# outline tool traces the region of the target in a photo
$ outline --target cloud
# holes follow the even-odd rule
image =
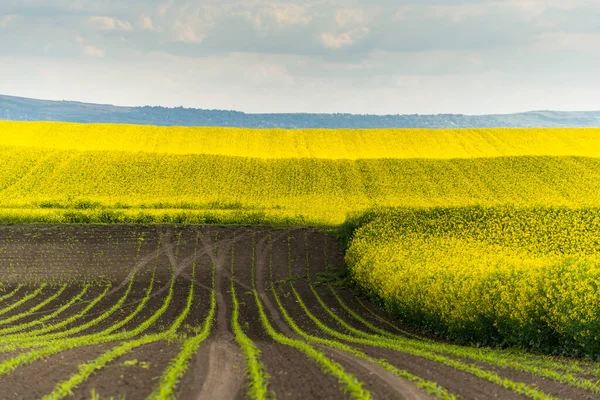
[[[313,17],[307,14],[308,6],[296,4],[275,4],[269,5],[264,12],[267,16],[271,17],[278,25],[283,27],[288,26],[301,26],[309,24]]]
[[[132,25],[128,22],[119,20],[111,17],[103,16],[96,16],[88,18],[89,24],[98,29],[105,30],[111,30],[132,31],[133,29]]]
[[[0,28],[4,28],[9,26],[11,24],[16,20],[16,16],[14,15],[9,15],[0,18]]]
[[[82,54],[83,54],[89,57],[104,58],[106,55],[106,51],[105,49],[101,49],[97,47],[89,45],[84,45],[82,49]]]
[[[62,65],[70,64],[70,71],[81,71],[80,81],[90,80],[87,90],[100,88],[103,102],[148,102],[268,111],[357,111],[405,112],[446,111],[451,103],[454,111],[500,111],[513,106],[510,99],[523,86],[528,96],[547,93],[540,97],[519,98],[522,104],[556,106],[564,103],[555,93],[565,93],[570,87],[600,90],[600,76],[594,68],[600,61],[600,0],[171,0],[0,0],[0,58],[6,62],[29,63],[33,72],[38,64],[50,63],[64,77],[54,88],[57,94],[71,90],[69,98],[95,96],[98,91],[85,91],[69,80],[73,74],[63,73]],[[20,77],[25,74],[17,69],[0,81],[0,87],[31,87],[31,94],[38,88]],[[94,79],[108,64],[112,69],[100,80]],[[487,105],[477,103],[478,96],[486,99]],[[140,93],[140,81],[149,82]],[[198,92],[208,93],[198,101]]]
[[[89,45],[84,37],[77,35],[75,37],[75,41],[80,47],[80,53],[88,57],[100,58],[104,58],[107,53],[105,49],[99,48],[95,46]]]
[[[152,20],[149,16],[145,15],[143,15],[140,19],[140,24],[142,29],[145,30],[155,30],[155,28]]]
[[[600,33],[578,33],[556,32],[548,32],[537,35],[530,40],[533,46],[539,49],[543,49],[549,51],[554,51],[558,52],[562,51],[587,52],[600,52]]]
[[[369,32],[369,28],[365,27],[361,28],[357,28],[347,32],[342,33],[337,35],[329,33],[325,33],[321,34],[320,38],[322,43],[326,48],[331,49],[339,49],[344,47],[348,47],[353,45],[359,40],[367,36]]]

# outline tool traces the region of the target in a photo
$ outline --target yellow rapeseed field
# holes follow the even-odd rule
[[[600,128],[554,129],[465,129],[443,130],[415,129],[307,129],[299,130],[202,127],[167,127],[103,124],[82,124],[51,122],[20,122],[0,121],[0,147],[28,147],[64,150],[138,152],[176,154],[201,154],[270,159],[301,158],[334,159],[440,159],[529,156],[565,156],[600,157]]]
[[[9,215],[62,221],[65,209],[97,209],[120,210],[134,216],[136,210],[163,210],[164,220],[169,221],[169,215],[234,210],[237,218],[245,212],[272,217],[323,224],[340,224],[350,213],[378,206],[402,206],[419,207],[475,205],[546,205],[576,207],[600,205],[600,129],[566,129],[536,130],[514,129],[445,130],[403,129],[375,130],[259,130],[224,128],[162,128],[146,126],[0,122],[0,214],[9,219]]]
[[[405,319],[451,338],[473,343],[513,345],[535,348],[542,351],[600,355],[600,209],[529,208],[525,209],[468,207],[421,210],[407,209],[384,210],[370,213],[356,231],[346,256],[355,278],[361,285],[386,302],[387,306]]]
[[[357,281],[402,317],[438,333],[465,341],[534,347],[541,350],[600,355],[600,291],[600,129],[473,129],[451,130],[402,129],[368,130],[301,130],[213,128],[162,128],[152,126],[0,122],[0,222],[127,222],[341,224],[351,215],[385,207],[399,208],[394,211],[375,211],[362,218],[346,257]]]

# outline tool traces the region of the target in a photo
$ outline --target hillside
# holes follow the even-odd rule
[[[224,126],[258,128],[448,128],[521,127],[600,127],[600,111],[583,112],[536,111],[516,114],[474,116],[458,114],[420,115],[383,115],[321,114],[250,114],[234,111],[182,108],[148,107],[123,107],[67,101],[50,101],[0,95],[0,119],[19,121],[56,121],[90,123],[110,123],[173,126]]]
[[[232,220],[244,221],[247,217],[324,224],[340,224],[351,213],[378,206],[400,206],[415,207],[479,205],[554,206],[587,207],[600,205],[600,129],[542,130],[468,130],[292,131],[195,128],[159,128],[111,125],[84,125],[45,123],[1,123],[0,127],[4,133],[0,138],[0,212],[5,221],[18,215],[60,223],[68,209],[90,214],[109,209],[132,217],[169,222],[174,214],[180,222],[205,222],[188,216],[233,214]]]

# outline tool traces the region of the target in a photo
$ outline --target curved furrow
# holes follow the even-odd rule
[[[340,332],[327,326],[327,333],[337,339],[356,344],[384,348],[419,357],[443,364],[486,380],[523,395],[536,399],[552,399],[553,397],[533,387],[522,382],[517,382],[504,378],[493,372],[482,369],[475,365],[467,364],[457,360],[449,358],[431,351],[427,346],[428,343],[405,338],[392,339],[388,337],[368,333],[353,327],[332,311],[323,301],[310,282],[310,261],[305,247],[305,268],[312,292],[321,306],[336,322],[340,326],[350,334]],[[288,237],[288,277],[292,280],[291,259],[291,237]],[[303,300],[291,284],[293,292],[299,303]],[[413,342],[422,343],[424,348],[409,345]],[[321,327],[326,326],[322,323]]]
[[[235,286],[235,272],[234,268],[235,260],[235,239],[231,249],[231,253],[230,286],[233,309],[231,319],[231,327],[235,336],[235,340],[242,349],[245,358],[246,372],[248,380],[248,385],[247,394],[249,398],[259,400],[266,399],[269,392],[268,385],[269,375],[266,373],[264,364],[261,361],[261,352],[251,339],[245,334],[240,325],[239,320],[239,304],[237,298]],[[252,236],[254,246],[254,235],[253,238]]]
[[[47,285],[47,283],[42,283],[37,289],[32,292],[21,298],[17,301],[4,308],[0,309],[0,316],[5,314],[20,306],[26,302],[38,296]]]
[[[78,294],[70,299],[69,301],[51,313],[44,316],[38,319],[25,323],[5,328],[0,329],[0,335],[10,333],[19,332],[34,326],[42,324],[46,321],[54,318],[58,316],[68,309],[74,304],[80,301],[86,293],[91,286],[90,284],[86,284]]]
[[[259,315],[259,318],[265,332],[276,342],[296,349],[313,361],[326,373],[334,377],[338,380],[341,389],[355,399],[371,399],[372,395],[369,391],[363,388],[363,383],[358,380],[354,375],[347,372],[342,365],[328,358],[324,352],[319,350],[312,346],[308,340],[300,340],[283,334],[277,331],[271,324],[264,309],[263,302],[256,288],[256,283],[255,279],[256,273],[255,244],[253,239],[251,270],[252,292]]]
[[[343,351],[353,356],[379,366],[402,379],[412,382],[415,386],[429,394],[436,396],[437,398],[447,400],[456,399],[456,396],[452,394],[434,382],[427,380],[395,367],[384,359],[376,359],[342,342],[315,336],[307,333],[300,328],[284,307],[273,284],[271,290],[280,311],[286,321],[293,331],[307,341],[327,346]],[[297,297],[299,304],[309,318],[326,334],[331,334],[326,326],[312,314],[298,296]],[[408,392],[412,390],[405,385],[398,385]],[[292,285],[292,289],[297,296],[297,294]]]
[[[0,302],[11,299],[12,297],[16,295],[16,293],[25,285],[21,284],[18,284],[12,291],[0,296]]]
[[[563,374],[549,368],[525,364],[513,359],[509,356],[500,356],[491,351],[482,350],[480,351],[453,345],[431,342],[422,342],[411,339],[401,338],[394,339],[371,334],[355,328],[331,311],[329,307],[325,304],[311,284],[311,289],[317,299],[323,308],[346,330],[354,335],[371,340],[376,340],[382,343],[387,342],[398,348],[412,348],[418,351],[425,351],[434,354],[444,355],[444,354],[480,362],[499,367],[509,368],[539,376],[580,389],[586,390],[595,393],[600,393],[600,387],[597,381],[577,377],[569,373]],[[356,314],[345,305],[339,296],[333,291],[341,307],[345,310],[353,313],[356,317],[361,318]]]
[[[74,322],[88,313],[92,308],[90,305],[95,305],[103,298],[109,294],[108,289],[83,310],[71,318],[66,319],[56,324],[23,334],[3,337],[0,343],[11,343],[21,349],[28,348],[37,347],[36,344],[65,338],[77,334],[97,325],[104,321],[121,309],[127,300],[135,282],[135,274],[129,277],[129,282],[123,295],[110,308],[91,320],[63,331],[52,333],[48,333],[67,326],[72,322]],[[139,242],[136,258],[136,266],[139,258],[142,241]],[[160,245],[160,238],[157,248],[157,258]],[[115,328],[117,329],[125,323]]]
[[[556,357],[529,353],[515,350],[501,350],[486,348],[471,348],[463,346],[441,343],[426,339],[419,339],[425,342],[442,345],[445,353],[484,362],[500,362],[499,366],[503,367],[517,366],[515,369],[531,367],[536,368],[523,371],[536,374],[547,372],[547,378],[555,380],[555,373],[561,373],[600,376],[600,365],[591,362],[583,363],[576,359],[557,360]],[[332,286],[328,284],[328,288],[336,299],[337,304],[350,316],[355,320],[372,331],[379,333],[384,336],[399,339],[403,339],[402,335],[397,335],[373,325],[357,312],[342,301],[341,297]],[[393,328],[393,324],[373,311],[362,302],[359,297],[355,297],[357,303],[371,315],[379,321]]]
[[[56,340],[48,342],[43,340],[32,344],[32,347],[40,347],[20,354],[12,358],[0,363],[0,375],[4,375],[9,374],[21,365],[28,364],[66,350],[82,346],[86,346],[117,341],[121,341],[128,340],[140,335],[156,322],[166,311],[170,304],[173,296],[175,279],[173,274],[168,293],[163,302],[163,305],[153,313],[151,317],[147,319],[136,328],[131,330],[115,334],[98,337],[94,335],[60,340]]]
[[[103,336],[91,335],[83,337],[69,338],[61,340],[56,340],[50,341],[42,340],[29,344],[33,347],[40,347],[25,353],[22,353],[12,358],[0,363],[0,375],[4,375],[9,374],[21,365],[28,364],[66,350],[82,346],[87,346],[96,344],[107,343],[114,341],[122,341],[134,338],[144,332],[158,320],[166,311],[171,303],[173,297],[175,282],[175,268],[171,268],[171,278],[168,292],[161,307],[154,312],[151,316],[134,329],[116,334]]]
[[[31,315],[50,303],[60,296],[64,292],[68,285],[64,283],[56,292],[31,308],[20,313],[0,320],[0,325],[5,325]]]
[[[87,315],[89,311],[95,307],[102,299],[104,299],[111,287],[111,285],[107,284],[102,292],[90,301],[82,310],[75,314],[56,323],[45,326],[41,328],[19,334],[13,334],[1,337],[0,338],[0,351],[7,352],[21,348],[22,342],[26,343],[40,337],[48,332],[55,331],[75,322],[79,319]]]
[[[425,392],[438,398],[447,400],[452,399],[456,399],[456,396],[434,382],[422,378],[410,373],[405,370],[401,370],[392,365],[384,359],[376,359],[345,343],[339,341],[316,336],[312,335],[301,329],[286,309],[283,304],[273,282],[272,257],[270,257],[269,265],[270,289],[280,312],[287,323],[297,335],[310,342],[334,348],[349,355],[376,365],[403,380],[396,380],[395,385],[397,390],[402,390],[402,394],[411,393],[414,398],[420,397],[414,388],[419,388]],[[295,295],[300,307],[304,312],[324,333],[329,334],[325,325],[309,310],[300,297],[295,288],[292,280],[290,280],[289,285]],[[288,271],[291,272],[290,264],[289,250],[288,253]],[[415,386],[413,388],[408,382],[410,382]]]
[[[170,399],[175,398],[175,389],[189,367],[189,362],[194,354],[198,351],[200,344],[207,339],[211,332],[211,329],[215,319],[216,309],[215,276],[215,263],[213,259],[212,266],[211,291],[210,306],[209,311],[202,325],[194,328],[195,335],[186,338],[177,356],[173,358],[163,373],[157,388],[151,393],[148,399],[153,400]],[[196,261],[192,264],[192,277],[191,281],[195,282]],[[196,241],[196,247],[194,257],[195,261],[199,236]]]
[[[79,372],[71,376],[68,380],[58,383],[53,392],[43,397],[44,400],[59,400],[71,394],[75,388],[85,381],[95,372],[101,369],[111,362],[138,347],[159,341],[173,339],[176,335],[179,328],[188,315],[190,309],[194,298],[194,278],[190,282],[187,299],[185,307],[172,324],[166,331],[159,333],[145,336],[119,345],[104,353],[94,360],[88,363],[80,365]],[[173,274],[172,281],[175,281],[175,266],[173,266]],[[195,264],[191,275],[195,277]]]

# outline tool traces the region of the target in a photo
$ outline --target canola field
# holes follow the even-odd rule
[[[466,343],[524,347],[548,353],[600,357],[599,285],[600,209],[600,129],[480,129],[458,130],[395,129],[383,130],[259,130],[224,128],[160,128],[146,126],[0,122],[0,221],[6,223],[178,223],[271,224],[337,226],[348,220],[354,235],[349,240],[346,260],[355,281],[396,315],[435,334]]]
[[[398,209],[375,212],[362,216],[346,256],[349,265],[359,283],[385,302],[386,306],[403,319],[437,334],[465,343],[527,347],[543,352],[600,357],[600,209],[531,208],[527,209],[470,207],[421,210]]]
[[[373,207],[417,207],[483,205],[594,207],[600,203],[600,129],[543,129],[434,130],[412,129],[382,130],[258,130],[223,128],[164,128],[122,125],[83,125],[63,123],[32,123],[0,122],[0,220],[7,222],[233,222],[335,225],[342,223],[350,213],[363,211]]]

